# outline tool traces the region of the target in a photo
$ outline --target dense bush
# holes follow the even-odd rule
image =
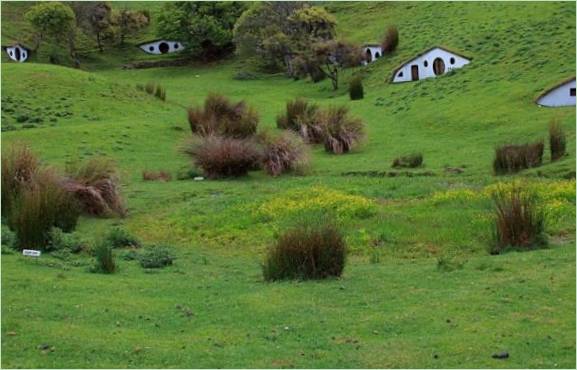
[[[278,176],[285,172],[296,171],[302,171],[308,162],[308,151],[301,139],[291,132],[285,132],[278,136],[262,135],[260,139],[263,149],[261,159],[262,168],[271,176]]]
[[[234,138],[246,138],[255,134],[258,126],[259,118],[255,110],[250,107],[243,101],[237,103],[233,103],[227,98],[221,95],[215,94],[209,94],[206,99],[203,107],[193,107],[188,109],[188,120],[192,133],[200,136],[219,135]]]
[[[566,137],[564,132],[562,128],[557,120],[553,120],[549,126],[549,136],[551,159],[552,161],[556,161],[564,156],[566,152]]]
[[[326,151],[336,154],[342,154],[348,152],[360,143],[364,136],[364,124],[360,118],[350,117],[348,107],[342,106],[340,107],[331,107],[326,110],[322,111],[320,115],[323,129],[324,145]]]
[[[111,229],[107,235],[105,239],[108,245],[109,245],[113,248],[134,247],[140,247],[141,243],[137,238],[126,230],[120,227],[116,227]]]
[[[415,153],[406,156],[402,156],[394,159],[392,166],[394,168],[414,168],[419,167],[422,165],[423,161],[423,155],[420,153]]]
[[[185,152],[193,157],[195,166],[203,170],[206,177],[211,178],[237,177],[246,175],[248,171],[258,167],[260,156],[258,149],[253,141],[248,139],[239,139],[215,136],[210,136],[190,141],[184,148]]]
[[[72,166],[67,169],[68,178],[64,183],[64,187],[76,197],[82,206],[84,212],[90,215],[101,216],[105,217],[114,215],[121,216],[125,216],[125,210],[120,192],[120,187],[119,180],[114,163],[109,159],[101,157],[96,157],[78,166]]]
[[[137,258],[141,266],[145,268],[162,268],[173,264],[174,257],[168,248],[163,246],[150,246],[145,249],[140,253],[139,253]]]
[[[493,164],[495,174],[504,174],[517,172],[524,169],[541,166],[544,149],[544,145],[542,141],[533,143],[520,145],[506,145],[496,148],[495,157]]]
[[[16,247],[20,249],[29,248],[45,250],[49,245],[51,227],[58,227],[65,231],[70,231],[75,228],[80,212],[79,204],[75,198],[61,186],[61,180],[51,169],[43,169],[34,174],[30,182],[23,187],[14,205],[8,221],[10,226],[16,232]]]
[[[396,26],[390,26],[387,30],[385,35],[381,47],[382,45],[383,54],[389,54],[393,52],[397,48],[399,41],[399,35],[398,30]]]
[[[349,84],[349,95],[351,100],[360,100],[364,98],[364,90],[362,82],[362,78],[359,76],[355,76],[357,77],[352,78]]]
[[[491,254],[498,254],[508,249],[532,249],[546,244],[546,238],[544,230],[544,214],[539,207],[536,195],[528,189],[517,184],[508,188],[504,187],[496,191],[493,196],[495,207],[494,244],[491,249]]]
[[[22,190],[23,187],[30,183],[32,178],[39,169],[39,162],[36,156],[31,152],[30,148],[24,145],[19,144],[10,146],[7,150],[3,151],[1,158],[1,210],[3,218],[9,218],[14,204]]]
[[[286,102],[286,112],[277,116],[277,127],[283,129],[291,130],[298,133],[307,143],[321,143],[323,140],[323,131],[319,120],[318,109],[317,105],[310,103],[303,99],[297,97],[297,99]]]
[[[162,171],[150,171],[146,170],[142,172],[142,177],[144,181],[156,181],[158,180],[163,181],[169,181],[173,178],[169,172],[161,170]]]
[[[0,236],[1,238],[1,245],[4,246],[9,247],[13,247],[15,244],[16,237],[14,232],[6,225],[2,223],[1,228]]]
[[[100,242],[95,248],[93,252],[95,260],[95,263],[92,269],[92,272],[108,274],[115,273],[117,268],[113,253],[112,248],[107,242]]]
[[[64,250],[68,251],[72,253],[78,253],[85,249],[86,243],[82,240],[74,233],[67,233],[63,232],[60,228],[54,227],[50,230],[49,237],[49,242],[46,251]]]
[[[313,221],[302,222],[280,235],[276,243],[269,251],[263,266],[263,273],[265,280],[300,279],[320,279],[340,276],[344,268],[346,259],[346,244],[343,236],[334,224],[321,219]]]

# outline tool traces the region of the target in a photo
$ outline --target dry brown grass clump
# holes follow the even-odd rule
[[[521,170],[539,166],[542,164],[542,160],[544,149],[544,145],[542,141],[520,145],[504,145],[496,148],[495,157],[493,164],[494,172],[498,175],[517,172]]]
[[[549,138],[550,146],[551,160],[554,161],[561,159],[566,153],[566,138],[565,133],[560,124],[558,120],[552,120],[549,126]]]
[[[389,54],[393,52],[397,48],[399,41],[399,35],[398,30],[396,26],[390,26],[387,30],[382,42],[382,46],[383,54]]]
[[[298,172],[303,172],[308,162],[308,152],[307,148],[299,136],[291,132],[284,132],[277,136],[263,134],[260,139],[262,147],[262,154],[261,161],[262,167],[270,176],[278,176],[284,173],[293,171]]]
[[[277,116],[277,127],[283,129],[291,130],[299,134],[305,142],[312,144],[323,142],[323,131],[321,123],[319,119],[319,110],[317,105],[310,103],[303,99],[297,97],[297,99],[286,102],[286,110],[284,113]]]
[[[361,142],[364,137],[364,124],[361,119],[350,116],[348,108],[344,106],[338,107],[331,107],[321,113],[321,120],[324,133],[324,145],[326,151],[336,154],[340,154],[347,153]]]
[[[144,170],[142,173],[142,177],[144,181],[161,181],[166,182],[171,181],[172,177],[170,173],[166,171],[161,170],[159,171],[154,171]]]
[[[15,201],[18,197],[23,187],[31,182],[31,180],[40,167],[38,158],[32,152],[28,146],[21,144],[16,144],[9,147],[2,153],[1,162],[1,209],[3,217],[8,217],[13,207]]]

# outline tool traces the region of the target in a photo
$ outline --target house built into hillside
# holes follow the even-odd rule
[[[2,46],[2,48],[7,54],[9,58],[17,62],[25,62],[29,57],[30,53],[30,49],[26,47],[19,43],[17,43],[10,46]]]
[[[391,81],[395,83],[400,82],[416,81],[427,78],[436,77],[444,74],[451,70],[460,68],[470,63],[472,59],[454,51],[449,50],[443,47],[434,47],[428,49],[404,63],[395,70],[392,75]]]
[[[139,44],[138,47],[146,53],[159,55],[162,54],[172,53],[180,51],[184,49],[184,45],[178,41],[172,41],[161,39],[157,40],[154,40]]]
[[[362,47],[363,52],[365,56],[365,60],[363,61],[363,65],[367,65],[369,63],[374,62],[374,61],[382,56],[382,49],[381,45],[377,44],[364,44]]]
[[[572,77],[566,80],[565,80],[544,92],[536,99],[536,103],[541,106],[549,107],[572,106],[576,105],[576,77]]]

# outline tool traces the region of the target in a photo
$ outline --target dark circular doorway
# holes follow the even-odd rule
[[[372,54],[369,48],[368,50],[367,48],[366,53],[366,61],[370,63],[372,60]]]
[[[15,59],[18,61],[20,61],[21,57],[21,54],[20,49],[21,48],[17,47],[15,49]]]
[[[170,48],[168,44],[169,43],[163,42],[158,45],[158,47],[159,51],[163,54],[167,53],[168,52]]]
[[[439,75],[443,74],[445,70],[445,66],[444,61],[440,58],[436,58],[433,63],[433,70],[435,74],[435,75]]]

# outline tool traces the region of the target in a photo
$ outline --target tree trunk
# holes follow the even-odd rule
[[[102,45],[101,41],[101,37],[100,32],[96,32],[97,44],[98,47],[100,52],[103,52],[104,51]]]

